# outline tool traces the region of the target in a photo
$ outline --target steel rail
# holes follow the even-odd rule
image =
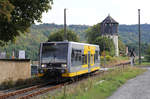
[[[30,87],[18,90],[11,92],[0,94],[0,99],[7,99],[9,97],[13,96],[27,92],[34,90],[48,84],[50,83],[46,83],[46,84],[37,85]]]

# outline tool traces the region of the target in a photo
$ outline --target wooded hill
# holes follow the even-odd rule
[[[32,27],[30,29],[30,33],[24,34],[26,35],[21,34],[21,36],[16,38],[17,39],[15,44],[12,44],[10,43],[6,46],[2,48],[0,48],[3,52],[5,50],[7,53],[7,57],[10,58],[12,54],[12,51],[15,50],[16,54],[17,57],[18,55],[18,51],[21,50],[25,50],[26,52],[26,58],[29,58],[33,60],[37,60],[38,59],[38,55],[39,47],[40,42],[44,42],[48,40],[48,37],[51,33],[63,28],[63,25],[51,24],[41,24],[39,25],[32,25]],[[138,25],[120,25],[119,28],[119,36],[122,41],[127,45],[136,45],[137,47],[138,35]],[[81,43],[82,42],[86,42],[86,37],[85,39],[86,31],[89,27],[90,29],[90,26],[84,25],[69,25],[67,28],[74,31],[79,35]],[[150,38],[150,25],[148,24],[145,24],[141,25],[142,42],[145,43],[149,43],[150,41],[149,36]]]
[[[126,44],[138,42],[138,25],[119,25],[119,36],[124,43]],[[42,24],[40,25],[33,25],[31,29],[31,30],[35,30],[36,29],[46,36],[47,36],[54,31],[56,31],[58,29],[62,29],[63,27],[63,25],[49,24]],[[83,25],[70,25],[69,24],[68,29],[70,29],[74,31],[80,36],[80,40],[82,41],[86,41],[85,35],[85,31],[91,26]],[[141,27],[141,33],[142,37],[141,38],[143,43],[149,43],[150,41],[149,36],[150,38],[150,24],[142,24]]]
[[[125,44],[132,43],[137,43],[138,41],[138,35],[139,37],[138,32],[138,25],[120,25],[119,28],[119,35],[121,39],[122,39]],[[141,27],[141,37],[142,43],[150,43],[150,38],[149,40],[150,36],[150,24],[142,24]]]

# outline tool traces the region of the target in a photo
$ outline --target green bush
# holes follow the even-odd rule
[[[13,80],[7,80],[3,82],[2,83],[0,86],[1,89],[8,89],[14,87],[15,83],[14,84]]]
[[[16,88],[14,87],[18,88],[22,88],[34,85],[35,84],[41,83],[45,82],[45,80],[41,78],[35,77],[33,78],[23,79],[19,79],[16,81],[11,80],[13,79],[9,79],[5,81],[0,85],[0,89],[3,89]]]
[[[100,60],[103,61],[104,61],[104,56],[100,56]]]
[[[105,51],[105,55],[110,54],[108,55],[114,56],[115,54],[115,47],[113,42],[111,38],[99,36],[100,37],[97,37],[94,44],[96,44],[100,46],[100,53],[102,54],[103,51]]]
[[[110,55],[106,55],[105,57],[106,61],[111,61],[113,59]],[[100,56],[100,60],[103,61],[104,61],[104,56]]]
[[[106,55],[106,61],[108,61],[112,60],[112,57],[108,55]]]

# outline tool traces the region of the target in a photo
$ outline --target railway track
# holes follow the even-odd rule
[[[50,82],[46,83],[38,85],[34,85],[34,86],[22,89],[10,92],[2,93],[0,95],[0,99],[7,99],[14,96],[21,94],[26,93],[30,91],[32,91],[43,87],[47,85],[52,83],[53,82]]]
[[[64,85],[62,84],[58,84],[58,85],[46,88],[40,90],[29,94],[27,95],[22,96],[17,98],[18,99],[28,99],[35,96],[45,93],[54,89],[60,88]]]
[[[62,86],[71,84],[77,82],[75,81],[80,81],[89,77],[89,76],[85,76],[87,77],[83,77],[76,79],[73,83],[72,81],[64,83],[56,84],[58,85],[53,85],[52,83],[48,83],[40,85],[36,85],[31,87],[18,90],[11,92],[0,94],[0,99],[28,99],[35,96],[45,93],[54,89],[61,88]],[[92,74],[95,75],[99,73],[97,73]],[[91,76],[93,75],[89,75]]]
[[[70,83],[66,82],[58,84],[55,85],[53,81],[53,84],[52,82],[44,83],[46,84],[36,85],[31,87],[18,90],[12,92],[4,93],[0,93],[0,99],[28,99],[35,96],[42,94],[55,89],[60,88],[63,86],[64,86],[64,84],[66,85],[74,83],[76,83],[76,81],[80,81],[84,79],[86,79],[92,76],[98,75],[102,73],[104,73],[104,71],[100,72],[96,72],[89,76],[87,76],[79,78],[74,82],[68,82]],[[124,69],[124,66],[129,64],[131,63],[121,63],[123,64],[118,64],[117,67],[122,66]]]

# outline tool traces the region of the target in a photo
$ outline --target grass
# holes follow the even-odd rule
[[[144,59],[141,60],[141,64],[139,64],[138,58],[135,63],[135,66],[150,66],[150,62]]]
[[[123,84],[128,80],[135,77],[140,74],[146,71],[147,70],[137,68],[135,67],[126,67],[125,69],[121,69],[109,70],[110,71],[105,73],[105,74],[98,76],[97,77],[88,79],[87,81],[81,82],[75,86],[66,86],[65,90],[63,88],[61,92],[55,92],[58,93],[54,95],[48,94],[43,97],[40,98],[45,99],[105,99],[109,96],[112,95],[113,92],[117,90],[117,88],[121,86]],[[64,91],[65,91],[65,95],[64,96]]]
[[[129,57],[126,57],[121,56],[117,57],[113,57],[117,60],[129,60]]]
[[[150,62],[142,62],[140,65],[138,62],[134,65],[137,66],[150,66]]]
[[[124,62],[129,61],[129,57],[126,57],[121,56],[117,57],[112,57],[108,62],[106,59],[105,63],[105,67],[108,67],[118,64]],[[104,68],[104,60],[101,60],[101,66],[103,66]]]

